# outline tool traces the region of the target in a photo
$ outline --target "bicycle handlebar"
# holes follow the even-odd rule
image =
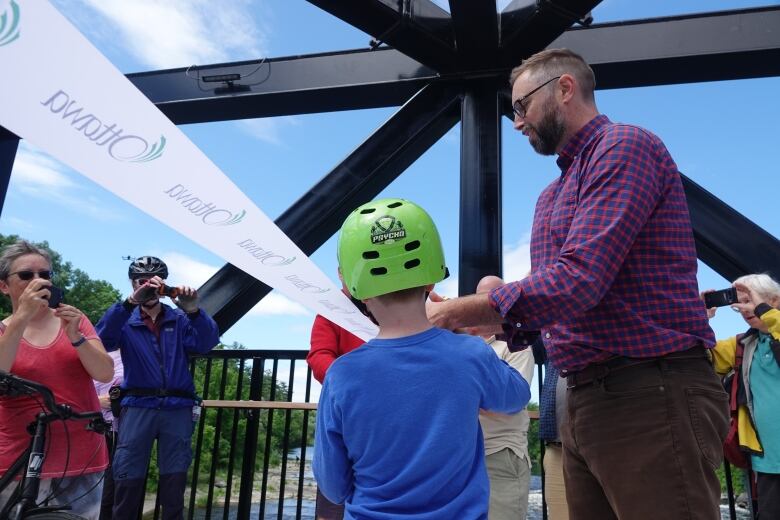
[[[4,395],[9,397],[26,396],[30,396],[34,394],[39,394],[42,398],[45,406],[51,413],[61,419],[91,419],[102,418],[102,414],[100,411],[88,412],[74,412],[69,405],[56,403],[53,392],[49,388],[42,384],[19,377],[7,372],[0,370],[0,396]]]

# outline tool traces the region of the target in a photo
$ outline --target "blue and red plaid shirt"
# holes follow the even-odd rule
[[[531,241],[532,275],[491,292],[491,305],[505,318],[513,347],[528,343],[526,332],[541,329],[550,362],[565,374],[616,356],[641,358],[658,356],[700,345],[710,348],[714,345],[714,336],[698,293],[696,253],[687,205],[678,169],[660,138],[641,128],[612,122],[600,114],[576,133],[559,154],[557,162],[563,174],[541,193],[536,205]]]

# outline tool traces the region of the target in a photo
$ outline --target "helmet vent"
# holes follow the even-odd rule
[[[389,208],[395,208],[400,206],[403,205],[402,202],[396,201],[386,206]]]
[[[384,267],[375,267],[370,270],[371,274],[376,276],[380,275],[384,275],[387,274],[387,269]]]
[[[367,260],[380,258],[379,257],[379,255],[378,251],[365,251],[362,253],[362,257]]]
[[[408,251],[412,251],[419,248],[420,246],[420,241],[416,240],[405,244],[405,250]]]
[[[404,267],[407,269],[411,269],[416,267],[420,265],[420,260],[416,258],[405,262]]]
[[[369,214],[374,212],[377,210],[374,208],[366,208],[362,210],[361,209],[360,214]]]

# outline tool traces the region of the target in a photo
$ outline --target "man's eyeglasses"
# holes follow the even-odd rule
[[[525,103],[533,94],[548,84],[560,78],[562,76],[557,76],[548,80],[532,90],[527,94],[523,96],[514,102],[512,106],[513,111],[517,116],[521,118],[525,118],[526,112],[526,107]]]
[[[17,275],[22,281],[29,281],[35,277],[36,273],[38,277],[43,279],[50,280],[53,274],[51,270],[43,270],[35,272],[30,270],[24,270],[16,272],[10,273],[8,276]]]

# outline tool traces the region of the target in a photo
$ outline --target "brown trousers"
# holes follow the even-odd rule
[[[658,359],[648,363],[618,368],[590,382],[567,391],[567,417],[562,433],[567,501],[571,520],[648,520],[652,519],[685,520],[719,520],[720,485],[715,471],[723,460],[722,443],[728,430],[728,397],[706,357],[692,359]]]

